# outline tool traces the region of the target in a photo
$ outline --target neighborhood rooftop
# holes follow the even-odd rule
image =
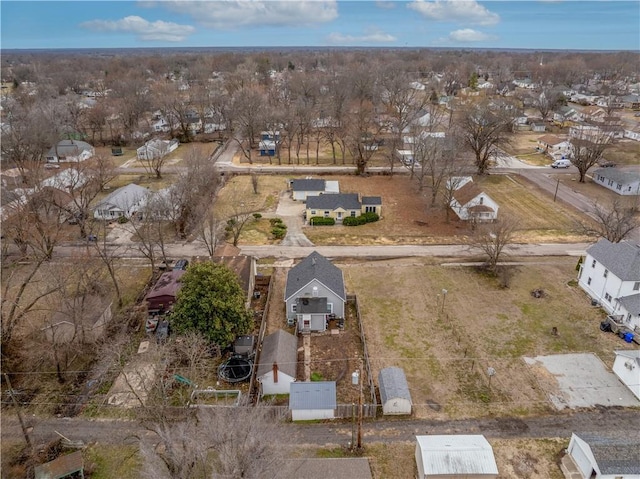
[[[281,329],[280,329],[264,338],[261,352],[259,358],[259,362],[257,370],[257,376],[259,377],[272,370],[273,364],[276,363],[279,369],[286,374],[294,378],[296,377],[297,365],[297,349],[298,345],[297,338],[291,334]]]
[[[636,244],[626,241],[622,241],[618,243],[612,243],[604,238],[586,250],[591,256],[604,265],[610,271],[621,280],[626,281],[640,280],[640,246]]]
[[[290,298],[298,291],[315,279],[319,281],[336,294],[342,299],[346,301],[343,274],[339,268],[334,265],[326,258],[319,253],[314,251],[289,271],[286,285],[285,298]]]
[[[358,210],[362,207],[357,193],[344,193],[342,194],[330,194],[308,197],[307,200],[307,208],[312,209],[334,210],[337,208],[341,207],[346,210]]]
[[[290,400],[289,405],[290,409],[305,410],[328,409],[336,409],[336,385],[335,381],[312,381],[310,382],[295,382],[290,384]]]
[[[589,445],[600,470],[601,474],[605,475],[609,474],[617,476],[624,474],[640,474],[640,439],[638,436],[634,437],[609,435],[584,435],[580,434],[579,437]]]

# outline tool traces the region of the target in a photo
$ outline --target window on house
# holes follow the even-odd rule
[[[618,184],[616,188],[617,190],[621,190],[622,189],[622,185]]]
[[[592,268],[595,268],[596,264],[596,260],[594,259],[592,262]]]
[[[612,186],[613,184],[613,180],[609,180],[608,182],[608,186]]]
[[[605,269],[603,275],[604,278],[607,278],[608,276],[608,271],[609,270]]]
[[[333,304],[331,303],[327,303],[327,313],[332,314],[333,312]]]
[[[633,286],[633,290],[635,291],[639,291],[640,289],[640,282],[635,282]]]
[[[483,205],[484,201],[484,197],[480,197],[480,203],[478,204]]]
[[[291,311],[295,313],[297,309],[297,305],[296,304],[292,304],[291,307]]]
[[[376,211],[376,207],[374,206],[366,206],[365,208],[365,212],[369,213],[370,212],[375,213]]]
[[[587,281],[587,285],[590,285],[592,280],[592,279],[590,276]]]
[[[612,296],[610,294],[606,293],[605,294],[605,300],[609,302],[611,302]]]
[[[316,210],[311,210],[311,215],[316,215]]]
[[[628,313],[626,318],[626,322],[629,323],[631,320],[631,315],[632,317],[631,313]]]
[[[324,211],[324,217],[329,217],[330,215],[330,211]]]

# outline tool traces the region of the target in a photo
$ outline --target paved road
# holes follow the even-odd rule
[[[595,408],[590,410],[565,412],[526,418],[496,418],[452,420],[384,419],[363,423],[363,442],[380,442],[389,443],[415,440],[415,434],[483,434],[490,438],[549,438],[560,437],[569,438],[572,432],[595,434],[605,432],[618,434],[622,437],[636,436],[640,427],[640,413],[635,409],[612,408]],[[135,440],[132,436],[148,434],[136,421],[106,419],[96,420],[81,418],[42,418],[26,417],[26,423],[34,428],[31,433],[34,441],[39,443],[57,437],[56,431],[73,440],[118,444]],[[298,444],[321,445],[346,444],[351,438],[351,422],[309,424],[286,424],[291,433],[287,435],[292,445]],[[18,422],[11,409],[5,409],[2,415],[2,440],[22,441],[22,434]]]

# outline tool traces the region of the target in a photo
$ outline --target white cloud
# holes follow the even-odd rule
[[[170,22],[160,21],[150,22],[138,16],[128,16],[116,21],[106,20],[94,20],[82,23],[81,26],[86,29],[98,31],[132,33],[137,35],[140,40],[147,41],[165,41],[176,42],[183,41],[187,36],[195,31],[195,27],[188,25],[182,25]]]
[[[392,35],[375,29],[367,30],[364,35],[352,35],[335,32],[329,34],[327,38],[330,43],[336,45],[349,45],[358,44],[381,43],[392,43],[397,41],[397,38]]]
[[[252,25],[257,26],[263,25],[270,26],[296,26],[330,22],[338,17],[337,0],[278,0],[274,1],[250,0],[196,1],[184,1],[174,0],[159,2],[158,4],[173,11],[192,16],[194,20],[206,27],[218,29],[232,29],[236,27]]]
[[[475,0],[438,0],[432,1],[416,0],[408,4],[408,8],[413,9],[428,18],[439,21],[443,21],[484,25],[496,25],[500,20],[499,15],[490,11]]]
[[[386,10],[393,9],[396,7],[396,3],[393,1],[381,0],[377,0],[375,3],[378,8],[384,9]]]
[[[493,36],[476,30],[470,29],[461,29],[450,32],[448,37],[451,41],[459,43],[480,42],[491,40],[496,38]]]

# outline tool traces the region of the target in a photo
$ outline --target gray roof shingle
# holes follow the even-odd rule
[[[589,445],[602,475],[633,474],[640,474],[640,439],[627,436],[621,437],[610,435],[580,435],[579,437]]]
[[[293,179],[291,183],[293,191],[325,191],[325,180],[319,179]]]
[[[618,243],[612,243],[604,238],[587,249],[587,253],[607,268],[613,274],[623,281],[640,281],[640,246],[626,241],[622,241]]]
[[[326,194],[307,198],[307,209],[315,209],[334,210],[340,207],[346,210],[358,210],[362,207],[357,194],[355,193],[347,193],[345,194]]]
[[[274,363],[278,364],[278,369],[291,377],[295,378],[297,370],[297,355],[298,341],[296,337],[281,329],[280,329],[264,338],[257,369],[257,376],[259,377],[271,371]]]
[[[290,386],[290,392],[289,409],[296,410],[307,410],[330,409],[335,409],[337,404],[336,397],[336,385],[335,381],[313,381],[311,382],[293,382]]]
[[[405,399],[411,401],[411,397],[404,370],[398,367],[388,367],[381,370],[378,376],[379,387],[382,403],[386,403],[390,399],[396,398]]]
[[[624,308],[630,313],[634,315],[640,315],[640,294],[635,294],[633,295],[625,296],[618,299]]]
[[[382,201],[381,197],[377,196],[372,196],[374,197],[363,197],[362,200],[362,204],[365,205],[381,205]]]
[[[599,175],[607,179],[610,179],[620,184],[625,184],[640,180],[640,173],[634,171],[630,171],[617,168],[600,168],[593,171],[593,175],[594,179],[597,175]]]
[[[288,272],[285,293],[285,300],[291,298],[295,293],[315,279],[319,281],[326,287],[335,293],[342,299],[346,301],[346,294],[343,274],[341,270],[330,262],[328,259],[316,251],[314,251]]]

